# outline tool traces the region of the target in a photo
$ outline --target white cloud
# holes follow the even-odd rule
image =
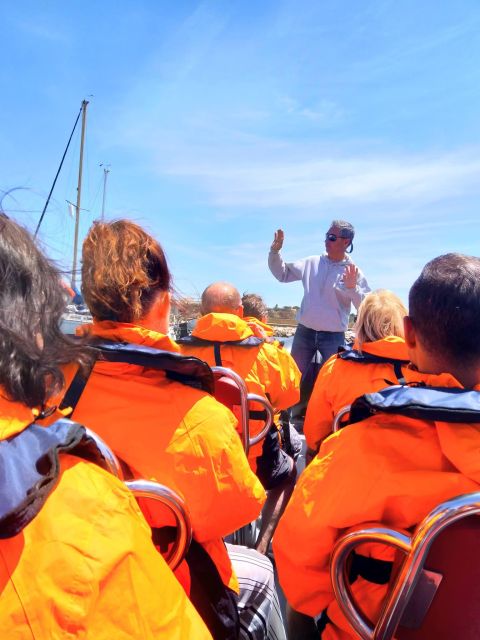
[[[249,163],[231,157],[228,163],[220,155],[193,162],[191,158],[175,159],[168,163],[160,163],[158,168],[161,172],[182,177],[195,182],[206,190],[215,205],[222,207],[252,207],[259,208],[282,207],[310,208],[325,204],[347,203],[366,204],[388,202],[392,204],[407,203],[417,204],[479,192],[480,159],[471,153],[447,154],[441,157],[432,157],[415,155],[344,158],[328,158],[322,157],[279,162],[274,156],[264,152],[259,148]]]

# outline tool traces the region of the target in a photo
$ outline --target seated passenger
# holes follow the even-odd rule
[[[268,309],[264,301],[260,295],[252,293],[247,293],[245,292],[241,298],[241,302],[243,309],[243,317],[256,336],[264,338],[267,342],[273,342],[273,330],[271,326],[267,324],[268,320]]]
[[[61,334],[59,326],[64,305],[64,294],[58,272],[40,252],[27,232],[0,213],[0,467],[2,480],[0,510],[0,625],[2,638],[20,640],[64,638],[89,638],[97,640],[189,640],[193,638],[210,639],[211,635],[170,570],[151,542],[151,532],[133,496],[123,483],[82,455],[87,447],[90,455],[101,461],[91,440],[87,441],[83,427],[65,420],[57,422],[63,415],[52,413],[50,426],[40,426],[36,421],[44,414],[56,411],[54,406],[47,408],[47,404],[63,385],[62,366],[70,362],[85,363],[85,350]]]
[[[296,610],[309,616],[323,615],[324,638],[356,638],[335,602],[329,575],[329,559],[335,541],[352,527],[363,523],[380,521],[388,527],[411,529],[440,502],[458,495],[480,490],[480,467],[478,463],[480,436],[478,425],[415,419],[379,412],[369,419],[347,426],[324,441],[317,456],[302,475],[277,530],[273,545],[280,581],[290,605]],[[402,370],[407,384],[480,390],[480,342],[477,335],[480,322],[480,258],[448,253],[429,262],[411,288],[409,299],[409,315],[405,319],[405,338],[412,365]],[[351,586],[356,601],[371,621],[378,618],[379,604],[388,587],[370,582],[359,576]],[[400,395],[412,393],[409,386],[400,387]]]
[[[333,420],[337,413],[356,398],[364,393],[377,391],[391,384],[399,384],[398,377],[402,377],[402,364],[407,365],[409,358],[404,339],[403,320],[408,313],[399,297],[387,290],[379,290],[367,294],[360,306],[355,327],[356,337],[353,347],[354,353],[345,352],[333,355],[321,369],[308,405],[304,426],[304,432],[309,449],[316,453],[321,443],[332,431]]]
[[[169,378],[165,372],[131,364],[98,361],[95,365],[73,414],[75,419],[84,421],[105,440],[128,466],[133,475],[154,479],[167,485],[183,496],[190,512],[195,541],[201,545],[200,550],[195,545],[195,558],[188,561],[193,572],[190,597],[216,638],[235,637],[238,632],[238,585],[236,576],[222,538],[258,516],[265,497],[262,486],[250,469],[236,430],[236,421],[231,412],[205,392]],[[124,342],[171,352],[179,352],[178,346],[167,336],[170,306],[171,277],[161,245],[139,226],[129,221],[122,220],[108,223],[94,223],[83,244],[82,291],[95,321],[85,329],[91,337],[117,342]],[[267,621],[270,613],[272,591],[265,595],[265,584],[253,594],[258,600],[247,604],[252,610],[260,606]],[[241,624],[252,633],[263,623],[248,611],[246,615],[252,618]],[[199,577],[199,558],[209,566],[209,578]],[[274,583],[270,565],[264,572],[265,580]],[[210,592],[217,580],[219,585],[214,594]],[[239,607],[244,607],[242,591]],[[215,596],[218,606],[211,605]]]
[[[219,282],[211,285],[203,292],[201,300],[202,317],[198,319],[191,336],[180,341],[182,353],[196,356],[212,365],[219,365],[232,369],[245,380],[248,391],[268,398],[274,409],[278,411],[290,407],[298,401],[300,376],[298,368],[291,357],[286,351],[255,337],[251,329],[242,317],[243,309],[239,292],[231,284]],[[262,524],[256,546],[259,551],[265,554],[280,515],[283,511],[293,489],[296,477],[294,461],[281,449],[278,429],[274,424],[264,440],[251,447],[248,456],[251,465],[267,491],[267,502],[262,513]],[[250,431],[253,436],[259,431],[259,421],[250,420]]]

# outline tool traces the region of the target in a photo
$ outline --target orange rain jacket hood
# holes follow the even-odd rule
[[[249,347],[241,347],[230,343],[254,337],[252,330],[244,320],[236,315],[223,313],[210,313],[199,318],[192,333],[193,337],[209,341],[221,342],[221,353],[222,365],[235,371],[245,380],[248,391],[268,398],[275,410],[280,411],[297,403],[299,399],[300,372],[293,359],[288,352],[272,344],[264,342],[257,346]],[[205,361],[211,366],[215,365],[213,345],[181,344],[182,353],[195,356]],[[252,446],[249,452],[249,459],[253,469],[255,468],[255,459],[262,455],[262,442]],[[260,422],[251,420],[251,432],[254,436],[258,431]]]
[[[253,316],[244,316],[243,319],[249,326],[252,329],[253,333],[259,337],[271,338],[273,335],[273,328],[268,324]]]
[[[478,455],[480,436],[478,425],[417,420],[397,415],[378,414],[364,421],[347,426],[323,441],[318,455],[302,475],[276,531],[273,546],[281,585],[292,608],[309,615],[316,615],[326,609],[332,624],[328,624],[322,638],[344,640],[357,637],[349,627],[334,600],[329,573],[330,554],[337,539],[355,525],[380,522],[392,528],[409,529],[418,523],[438,503],[461,494],[479,490],[480,474]],[[386,586],[376,585],[359,578],[352,585],[354,597],[368,617],[374,620],[378,617],[380,600],[386,592]],[[429,386],[448,387],[462,387],[451,374],[429,375],[403,368],[407,382],[423,382]],[[382,547],[375,557],[384,558]]]
[[[123,363],[97,362],[74,413],[75,420],[85,423],[102,437],[120,458],[126,461],[137,476],[155,480],[169,486],[183,496],[189,509],[195,538],[208,552],[215,563],[225,585],[238,592],[238,584],[222,538],[255,519],[258,515],[265,499],[265,491],[249,466],[236,430],[236,420],[231,412],[206,393],[166,378],[163,372]],[[92,323],[87,330],[93,335],[108,340],[129,342],[169,351],[179,351],[178,347],[170,338],[159,333],[130,324],[104,321]]]
[[[98,466],[69,454],[60,454],[60,470],[56,486],[35,518],[13,537],[0,539],[0,626],[2,638],[20,640],[46,640],[75,637],[91,640],[170,640],[211,639],[210,634],[174,576],[151,542],[151,532],[132,495],[122,483]],[[0,442],[5,441],[22,432],[34,420],[34,414],[28,408],[0,397]]]
[[[386,387],[391,383],[398,384],[392,364],[384,363],[360,363],[343,360],[336,354],[327,360],[319,373],[307,409],[304,426],[304,432],[308,447],[313,450],[317,451],[322,440],[331,434],[333,419],[340,410],[362,394],[374,392]],[[379,340],[362,344],[362,352],[382,357],[408,361],[409,357],[404,339],[396,336],[390,336]]]

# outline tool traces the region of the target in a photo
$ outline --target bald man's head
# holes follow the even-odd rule
[[[241,317],[243,314],[243,310],[240,293],[234,286],[229,283],[223,282],[216,282],[208,286],[202,294],[201,301],[201,309],[202,315],[215,312],[218,313],[230,313]]]

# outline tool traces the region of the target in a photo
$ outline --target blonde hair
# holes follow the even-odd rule
[[[357,320],[355,325],[356,339],[360,351],[363,343],[375,341],[390,336],[404,337],[403,319],[407,314],[407,309],[399,298],[392,291],[381,289],[369,293],[362,302],[359,308]]]

